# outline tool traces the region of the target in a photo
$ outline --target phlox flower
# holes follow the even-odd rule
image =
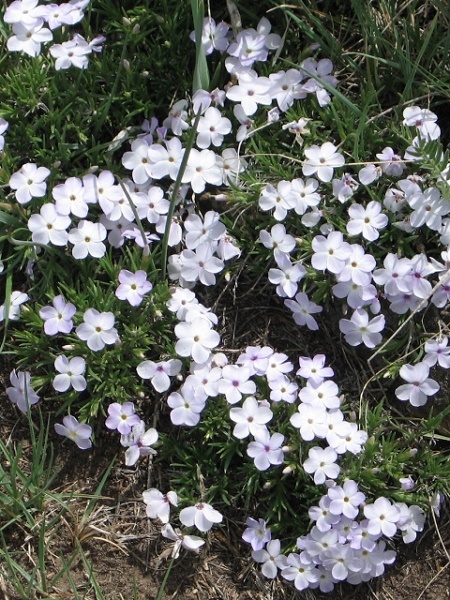
[[[306,552],[299,553],[290,553],[286,560],[285,565],[282,569],[281,574],[283,578],[289,581],[293,581],[296,589],[301,591],[310,587],[317,587],[319,579],[319,571]]]
[[[383,285],[386,294],[395,295],[402,291],[407,291],[409,286],[405,283],[402,284],[403,279],[407,276],[411,269],[411,261],[407,258],[399,258],[396,254],[388,253],[383,261],[384,268],[377,269],[374,271],[372,276],[374,281],[379,285]]]
[[[211,144],[217,147],[223,143],[224,136],[231,132],[232,128],[231,121],[227,118],[222,116],[221,112],[216,107],[209,107],[204,114],[199,120],[197,131],[198,133],[196,143],[199,148],[204,149],[208,148]]]
[[[261,549],[256,551],[252,551],[252,558],[257,562],[262,564],[261,571],[264,576],[269,579],[273,579],[277,576],[278,570],[287,567],[286,557],[284,555],[280,554],[281,548],[280,540],[276,539],[268,542],[265,549]]]
[[[210,530],[214,524],[222,522],[223,518],[222,514],[211,506],[211,505],[205,502],[198,502],[193,506],[189,506],[181,510],[179,514],[180,522],[187,527],[195,526],[199,531],[206,532]]]
[[[257,346],[248,346],[245,351],[246,352],[240,354],[236,362],[239,365],[250,368],[252,374],[263,375],[266,373],[270,358],[274,353],[273,349],[267,346],[263,347]]]
[[[367,186],[380,178],[382,174],[382,170],[380,166],[372,164],[369,164],[361,169],[358,174],[359,181],[363,184]]]
[[[328,59],[322,59],[318,61],[311,58],[308,58],[301,63],[300,70],[311,77],[302,85],[303,90],[309,93],[315,93],[320,106],[325,106],[331,102],[331,98],[329,93],[323,86],[322,81],[327,83],[333,87],[337,87],[338,81],[331,73],[333,70],[333,63]]]
[[[31,376],[29,372],[12,370],[10,374],[10,381],[12,387],[6,388],[6,393],[10,401],[17,406],[22,413],[26,414],[30,406],[35,404],[39,401],[39,397],[31,386]]]
[[[415,365],[411,365],[407,364],[402,366],[399,372],[400,377],[407,383],[396,388],[395,393],[396,397],[402,401],[409,401],[411,405],[417,407],[425,405],[429,396],[436,394],[440,390],[440,385],[434,380],[429,378],[429,366],[424,362],[420,362]]]
[[[257,469],[261,471],[267,470],[272,465],[281,465],[284,459],[284,454],[281,447],[284,441],[284,436],[279,433],[275,433],[271,436],[268,430],[264,428],[264,430],[255,435],[255,441],[249,443],[247,450],[247,454],[254,459],[254,463]]]
[[[347,305],[354,309],[359,309],[370,304],[372,312],[379,312],[374,309],[374,302],[378,301],[376,288],[372,284],[366,285],[359,285],[351,281],[346,281],[344,282],[340,282],[332,287],[333,295],[339,298],[346,298]]]
[[[255,398],[251,396],[244,401],[242,408],[232,408],[230,411],[230,419],[236,423],[232,434],[239,439],[243,439],[251,434],[254,436],[266,429],[265,424],[269,422],[274,415],[266,403],[262,402],[258,402]]]
[[[157,392],[161,393],[169,389],[170,385],[170,377],[176,375],[180,372],[182,365],[181,361],[177,359],[170,359],[167,361],[161,361],[158,363],[148,360],[141,362],[136,369],[139,376],[144,379],[150,379],[153,386]]]
[[[72,254],[75,258],[80,260],[85,258],[89,255],[99,259],[106,253],[106,247],[103,241],[107,235],[107,229],[100,223],[96,223],[86,220],[81,220],[76,228],[70,229],[68,236],[68,241],[73,245]]]
[[[227,37],[230,27],[224,22],[217,23],[212,17],[205,17],[203,20],[202,36],[201,41],[205,54],[207,55],[211,54],[214,50],[218,50],[219,52],[223,52],[228,48],[229,42]],[[195,36],[195,30],[190,35],[191,40],[196,41]]]
[[[322,496],[317,506],[313,506],[308,510],[308,515],[311,520],[316,523],[317,529],[321,532],[325,532],[330,530],[332,526],[337,524],[340,520],[340,516],[332,514],[329,509],[331,502],[330,498],[327,496]]]
[[[175,542],[172,552],[172,558],[176,559],[179,555],[180,549],[182,547],[188,550],[198,553],[201,546],[205,544],[204,540],[197,536],[184,534],[178,529],[175,530],[169,523],[163,525],[161,532],[162,536]]]
[[[438,189],[432,186],[423,192],[419,192],[408,198],[408,202],[413,211],[410,216],[410,223],[412,227],[417,228],[425,224],[430,229],[434,231],[440,231],[442,227],[442,217],[446,215],[450,212],[450,202],[442,197]]]
[[[345,159],[343,155],[336,152],[337,148],[330,142],[325,142],[322,146],[314,145],[305,149],[305,154],[308,159],[304,161],[302,169],[305,176],[309,176],[317,173],[317,177],[324,182],[328,182],[332,179],[334,169],[343,166],[345,163]]]
[[[269,78],[272,84],[270,90],[270,94],[277,102],[278,106],[281,111],[286,112],[293,104],[295,100],[306,98],[307,94],[300,84],[304,78],[304,74],[297,69],[288,69],[290,70],[277,72],[269,75]]]
[[[250,369],[244,366],[232,365],[226,365],[222,370],[222,377],[218,383],[218,390],[220,394],[224,394],[229,404],[235,404],[241,400],[243,394],[254,394],[256,391],[256,383],[250,379],[252,374]]]
[[[299,365],[300,367],[295,374],[311,381],[315,384],[320,384],[326,378],[334,377],[334,372],[332,368],[325,366],[326,356],[322,354],[317,354],[312,359],[308,357],[299,357]]]
[[[314,481],[317,485],[324,483],[326,479],[336,479],[340,472],[340,467],[336,463],[338,455],[334,449],[330,447],[323,448],[316,446],[309,450],[308,457],[303,464],[303,467],[307,473],[314,474]]]
[[[230,55],[238,58],[242,66],[247,67],[251,67],[255,61],[266,61],[268,54],[266,46],[265,47],[266,38],[264,34],[259,34],[255,29],[246,29],[238,33],[234,42],[229,45],[227,52]]]
[[[278,221],[282,221],[286,218],[288,211],[294,208],[295,202],[295,198],[292,192],[291,182],[282,180],[278,183],[276,189],[273,185],[269,184],[265,186],[259,199],[259,205],[262,210],[267,211],[274,209],[273,217]]]
[[[39,311],[39,315],[44,321],[44,330],[47,335],[55,335],[58,333],[70,333],[73,327],[73,323],[72,318],[77,310],[72,303],[67,303],[62,295],[57,295],[52,301],[53,306],[48,306],[42,307]]]
[[[338,276],[338,282],[345,282],[350,280],[359,285],[366,286],[371,283],[372,272],[376,265],[376,259],[370,254],[366,254],[363,247],[358,244],[353,244],[350,246],[351,250],[351,254],[346,260],[345,266]]]
[[[380,235],[378,229],[384,229],[388,223],[388,218],[385,214],[381,213],[382,207],[381,203],[374,201],[370,201],[365,208],[361,205],[355,203],[349,207],[348,212],[350,219],[347,224],[346,229],[350,235],[355,236],[361,233],[364,238],[370,241],[377,240]]]
[[[270,389],[270,401],[277,402],[283,401],[291,404],[296,401],[298,388],[297,383],[291,382],[287,376],[281,374],[268,380],[268,384]]]
[[[201,318],[196,318],[190,323],[180,323],[176,325],[174,330],[178,340],[175,346],[175,350],[178,355],[182,357],[191,356],[195,362],[200,364],[205,362],[209,359],[211,350],[220,344],[220,336],[216,331],[212,330],[211,326],[208,320]]]
[[[20,316],[20,306],[29,300],[29,296],[25,293],[18,291],[13,291],[10,296],[9,303],[9,310],[7,318],[10,320],[18,320]],[[0,305],[0,323],[5,319],[5,304]]]
[[[64,70],[69,68],[72,66],[82,69],[86,69],[89,63],[88,59],[88,55],[92,53],[92,49],[86,41],[80,35],[72,39],[61,44],[54,44],[49,49],[51,56],[56,59],[55,64],[55,70]]]
[[[137,424],[133,425],[130,433],[121,435],[120,442],[122,446],[127,447],[125,454],[125,466],[133,466],[138,461],[141,456],[146,456],[155,455],[157,451],[150,447],[157,442],[159,436],[157,431],[153,428],[145,429],[145,423],[140,420]]]
[[[149,518],[154,519],[158,518],[163,524],[168,523],[170,515],[170,509],[171,505],[176,507],[178,504],[178,500],[177,495],[174,491],[170,491],[164,494],[154,487],[143,492],[143,500],[146,505],[146,513]]]
[[[445,335],[437,339],[426,342],[424,348],[425,352],[425,356],[423,360],[424,363],[431,367],[437,364],[443,368],[447,369],[450,368],[450,347],[447,347],[448,339]]]
[[[336,486],[329,488],[327,494],[331,501],[330,506],[330,513],[337,515],[343,515],[351,519],[356,518],[359,513],[359,508],[366,498],[365,494],[359,491],[357,483],[352,480],[346,480],[342,486]]]
[[[104,170],[97,175],[90,173],[84,176],[83,180],[85,201],[89,203],[99,204],[105,215],[112,220],[116,220],[120,218],[121,212],[118,206],[118,202],[124,199],[124,194],[122,188],[115,183],[115,178],[112,172],[108,170]]]
[[[152,290],[153,286],[147,279],[147,274],[144,270],[139,270],[134,273],[124,269],[119,272],[118,278],[120,283],[114,294],[121,300],[127,300],[131,306],[138,306],[142,302],[144,295]]]
[[[267,542],[271,541],[271,531],[267,528],[265,520],[261,519],[257,520],[249,517],[246,521],[247,528],[244,531],[242,535],[243,540],[252,545],[252,550],[256,551],[261,550]]]
[[[402,535],[403,541],[405,543],[411,543],[417,539],[417,533],[422,531],[426,522],[424,510],[416,505],[408,506],[402,503],[395,503],[400,510],[401,518],[397,525]]]
[[[339,329],[344,335],[346,342],[352,346],[357,346],[362,343],[369,348],[373,348],[381,343],[382,337],[381,332],[385,326],[385,319],[384,315],[378,315],[369,321],[369,314],[363,309],[356,309],[353,313],[350,319],[340,319],[339,324]]]
[[[320,183],[315,178],[309,178],[305,180],[298,178],[291,181],[291,193],[295,201],[294,206],[294,211],[299,215],[304,215],[309,207],[315,207],[321,202],[321,195],[316,191]]]
[[[185,151],[180,140],[175,137],[170,140],[164,141],[165,147],[161,144],[153,144],[148,147],[147,154],[150,162],[150,166],[147,172],[153,179],[161,179],[168,176],[174,181],[176,180],[183,156]]]
[[[326,409],[332,409],[339,408],[341,403],[339,396],[339,389],[335,382],[327,380],[320,383],[315,383],[309,378],[305,387],[302,388],[299,393],[299,397],[301,401],[312,406],[319,406]]]
[[[189,155],[187,168],[182,179],[183,183],[190,183],[193,191],[197,194],[203,192],[207,184],[218,186],[222,185],[223,173],[215,153],[213,151],[205,149],[201,151],[193,148]]]
[[[238,84],[231,86],[226,93],[228,99],[241,104],[242,109],[246,116],[252,116],[257,110],[259,105],[264,105],[269,106],[272,102],[272,98],[270,92],[271,82],[268,77],[259,76],[253,71],[249,71],[239,74]]]
[[[295,248],[296,244],[294,237],[287,233],[285,227],[280,222],[271,228],[270,233],[265,230],[260,231],[259,236],[260,242],[267,248],[273,250],[275,255],[282,253],[289,254]]]
[[[70,439],[81,449],[88,449],[92,447],[92,443],[90,438],[92,434],[92,428],[88,425],[83,423],[79,423],[77,419],[70,415],[68,415],[63,418],[63,425],[56,423],[54,426],[56,433],[57,433]]]
[[[216,89],[210,92],[204,89],[200,89],[196,90],[192,97],[192,105],[194,114],[196,114],[200,111],[202,115],[213,103],[216,106],[224,106],[225,96],[225,91],[214,88]]]
[[[344,581],[350,574],[357,573],[363,568],[363,560],[358,556],[358,552],[346,544],[338,544],[324,551],[322,562],[323,565],[327,571],[331,572],[332,576],[338,581]]]
[[[205,401],[203,398],[196,395],[196,391],[192,385],[185,383],[179,392],[174,392],[169,395],[167,402],[170,408],[172,408],[170,415],[171,420],[174,425],[184,425],[192,427],[198,424],[202,412],[205,406]]]
[[[223,184],[227,186],[234,184],[237,185],[239,178],[239,174],[245,171],[248,165],[246,160],[238,155],[237,151],[233,148],[225,148],[222,152],[220,157],[217,157],[217,162],[221,167],[223,171]]]
[[[288,359],[288,355],[283,353],[274,353],[270,356],[268,365],[265,374],[268,382],[279,378],[282,374],[290,373],[293,369],[293,364]]]
[[[189,129],[189,124],[187,121],[187,116],[188,114],[186,110],[188,104],[187,100],[183,99],[174,103],[171,108],[168,116],[163,122],[163,127],[172,131],[175,136],[181,136],[183,131]]]
[[[403,281],[402,280],[403,287],[400,287],[401,291],[409,292],[418,298],[423,299],[428,298],[432,291],[432,284],[425,278],[436,272],[437,268],[430,262],[425,254],[420,254],[413,257],[410,262],[410,271]]]
[[[185,320],[185,316],[190,307],[195,304],[198,304],[198,300],[196,297],[194,291],[179,287],[174,287],[170,289],[171,296],[166,305],[169,311],[176,313],[177,318],[181,321]]]
[[[122,404],[116,402],[110,404],[108,407],[108,417],[105,422],[105,426],[109,429],[118,431],[122,435],[130,434],[132,427],[140,423],[141,419],[135,412],[134,404],[131,402],[126,402]]]
[[[322,235],[315,236],[312,241],[312,248],[314,252],[311,258],[311,264],[314,269],[321,271],[327,270],[334,274],[338,275],[344,268],[347,260],[352,254],[351,245],[344,241],[343,234],[338,231],[331,231],[326,237]]]
[[[353,196],[359,185],[355,179],[348,173],[344,173],[341,179],[332,179],[333,195],[342,203],[346,202]]]
[[[325,438],[328,429],[326,419],[326,409],[319,405],[312,405],[301,403],[298,407],[298,412],[293,414],[290,418],[290,421],[293,426],[299,430],[301,438],[306,441],[311,441],[316,437],[321,439]]]
[[[86,310],[83,316],[84,323],[80,324],[75,331],[76,335],[82,340],[87,342],[88,347],[93,351],[98,351],[103,349],[107,345],[115,344],[119,339],[117,330],[114,326],[115,318],[113,312],[100,312],[95,309],[91,308]]]
[[[218,245],[216,249],[216,253],[222,261],[226,261],[230,260],[235,257],[239,257],[241,254],[241,249],[237,245],[236,239],[225,233],[218,239]]]
[[[53,38],[52,32],[48,29],[44,27],[44,22],[42,19],[38,19],[32,24],[27,25],[22,22],[17,22],[13,23],[12,28],[14,35],[7,40],[7,47],[9,51],[22,51],[30,56],[35,57],[40,54],[42,43],[51,41]]]
[[[328,421],[327,443],[339,454],[343,454],[350,452],[355,455],[361,453],[363,445],[365,444],[368,438],[368,435],[366,431],[359,429],[356,423],[343,421],[333,425],[333,431],[330,430],[330,421]]]
[[[55,200],[55,206],[58,213],[64,216],[72,214],[78,217],[82,218],[86,217],[88,210],[88,206],[84,199],[84,189],[82,181],[76,177],[70,177],[62,184],[55,186],[52,190],[52,196]]]
[[[381,497],[376,499],[374,503],[365,505],[364,509],[364,515],[369,521],[367,528],[368,532],[375,535],[380,533],[389,538],[393,537],[397,531],[397,526],[400,516],[400,512],[397,506],[393,505],[387,498]]]
[[[33,25],[40,20],[40,7],[38,5],[39,0],[14,0],[6,9],[3,18],[4,22],[9,24],[20,23],[27,25]]]
[[[294,300],[286,299],[284,303],[293,313],[293,318],[297,325],[301,326],[306,325],[311,330],[316,331],[320,328],[312,315],[323,311],[323,307],[316,304],[310,300],[305,292],[300,292],[295,295]]]
[[[433,140],[439,139],[441,131],[439,127],[436,123],[437,119],[437,115],[428,109],[423,109],[417,106],[404,108],[403,115],[404,119],[403,123],[408,126],[413,126],[417,127],[421,136],[426,139]]]
[[[70,359],[63,355],[59,355],[54,361],[54,365],[59,374],[54,377],[52,384],[56,391],[63,392],[67,391],[70,387],[79,392],[85,390],[87,386],[86,380],[83,374],[85,371],[86,365],[85,360],[81,357],[77,356]]]
[[[375,156],[383,163],[381,166],[382,171],[387,175],[395,177],[400,177],[404,171],[405,165],[401,162],[401,157],[395,153],[391,147],[385,147],[382,152]]]
[[[125,152],[122,158],[122,164],[127,169],[132,170],[132,179],[137,184],[145,184],[151,180],[151,164],[148,153],[149,145],[145,139],[139,138],[131,142],[131,151]]]
[[[18,202],[23,205],[28,203],[32,198],[45,196],[46,192],[46,185],[45,180],[50,174],[50,170],[45,167],[39,167],[34,163],[26,163],[21,167],[19,171],[13,174],[10,179],[8,184],[11,189],[15,190],[15,196]]]
[[[51,243],[57,246],[66,246],[69,235],[66,230],[71,224],[71,219],[67,216],[62,216],[58,214],[54,205],[49,203],[42,205],[39,214],[32,214],[28,221],[27,227],[32,233],[32,241],[44,245]]]
[[[215,242],[226,232],[226,228],[224,224],[220,222],[220,214],[214,211],[209,211],[202,217],[196,214],[190,214],[184,222],[185,232],[186,230],[185,242],[188,249],[194,250],[200,245],[206,242]]]
[[[3,151],[5,140],[3,134],[5,133],[9,126],[9,124],[5,119],[1,118],[0,119],[0,152]]]

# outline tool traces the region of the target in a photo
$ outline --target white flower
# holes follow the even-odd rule
[[[12,25],[14,35],[7,40],[7,47],[9,51],[22,51],[31,56],[34,57],[38,56],[41,50],[41,44],[52,40],[53,36],[51,31],[44,27],[44,21],[41,19],[37,19],[34,24],[27,25],[22,22],[17,22]]]
[[[303,165],[302,169],[305,176],[309,176],[317,173],[317,177],[324,182],[330,182],[333,176],[333,170],[344,165],[345,161],[344,157],[340,154],[336,152],[337,148],[330,142],[325,142],[322,146],[314,145],[305,149],[305,154],[307,158]]]
[[[29,372],[26,372],[13,370],[10,374],[10,380],[12,387],[6,388],[6,393],[10,401],[14,404],[16,404],[20,411],[25,414],[28,411],[29,407],[39,401],[39,397],[31,386],[31,376]]]
[[[18,320],[20,316],[20,305],[29,300],[29,296],[25,293],[18,291],[12,291],[9,301],[9,305],[8,320]],[[5,320],[5,304],[0,305],[0,322]]]
[[[117,329],[114,328],[115,318],[113,312],[100,312],[95,309],[91,308],[85,311],[83,318],[84,322],[76,328],[75,332],[80,339],[87,342],[88,347],[94,351],[102,350],[106,344],[110,345],[116,343],[118,339]]]
[[[182,365],[181,361],[177,359],[171,359],[167,361],[161,361],[158,363],[148,360],[141,362],[136,369],[139,376],[144,379],[150,379],[152,384],[156,391],[161,393],[169,389],[170,385],[170,376],[175,376],[180,372]]]
[[[50,170],[44,167],[39,167],[34,163],[27,163],[22,166],[20,170],[12,175],[9,181],[9,185],[11,189],[16,190],[15,195],[18,202],[23,205],[29,202],[32,198],[45,196],[46,190],[46,185],[45,180],[50,174]]]
[[[186,507],[180,511],[179,518],[182,524],[188,527],[195,526],[200,531],[205,532],[210,530],[215,523],[220,523],[223,518],[221,514],[209,504],[204,502],[200,502],[192,506]]]
[[[76,228],[69,230],[68,239],[74,246],[72,249],[72,255],[77,259],[83,259],[90,255],[97,258],[101,258],[106,253],[106,247],[103,241],[107,235],[107,229],[100,223],[95,223],[85,220],[81,220]]]
[[[149,518],[154,519],[158,518],[163,524],[168,523],[170,515],[170,509],[171,505],[176,507],[178,504],[178,500],[177,495],[174,491],[170,491],[163,495],[157,488],[152,488],[143,492],[143,500],[146,505],[146,513]]]
[[[34,214],[29,218],[27,226],[32,233],[32,241],[40,244],[47,245],[51,243],[57,246],[66,246],[68,239],[68,234],[66,230],[71,225],[71,219],[67,216],[62,216],[58,214],[53,204],[44,204],[40,210],[40,214]]]
[[[120,442],[122,446],[127,447],[125,454],[125,462],[126,466],[133,466],[141,456],[147,456],[154,455],[157,453],[151,446],[157,442],[158,438],[158,433],[155,428],[150,428],[146,431],[144,422],[140,421],[139,423],[133,426],[130,433],[121,435]]]
[[[209,359],[211,350],[217,346],[220,342],[220,337],[218,333],[212,329],[208,320],[201,318],[196,318],[190,323],[180,323],[175,326],[175,335],[179,338],[175,346],[175,350],[180,357],[192,356],[193,360],[199,364],[204,363]]]
[[[369,315],[364,309],[356,309],[353,313],[350,320],[342,318],[339,322],[339,329],[344,334],[346,342],[352,346],[357,346],[362,343],[369,348],[373,348],[381,343],[382,337],[380,332],[384,329],[385,323],[385,319],[384,315],[379,315],[369,321]]]
[[[272,465],[281,465],[284,459],[284,454],[281,447],[284,441],[284,436],[281,434],[276,432],[271,436],[268,430],[265,428],[255,435],[255,441],[249,443],[247,450],[247,454],[254,459],[254,463],[257,469],[261,471],[267,470]]]
[[[66,356],[60,355],[55,359],[54,363],[55,369],[60,373],[53,380],[53,385],[54,389],[60,392],[66,392],[70,387],[79,392],[85,390],[87,385],[85,377],[83,376],[86,366],[85,360],[81,357],[74,357],[69,360]]]
[[[402,366],[399,372],[400,377],[407,383],[396,388],[395,394],[398,399],[404,401],[409,401],[411,405],[417,407],[425,405],[429,396],[436,394],[440,388],[439,384],[428,377],[429,373],[429,366],[424,362],[420,362],[415,365],[411,365],[407,364]]]

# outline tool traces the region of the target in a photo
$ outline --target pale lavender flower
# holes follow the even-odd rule
[[[369,521],[367,529],[369,533],[376,535],[380,533],[390,538],[394,536],[397,530],[397,526],[400,516],[400,512],[397,506],[393,505],[386,497],[381,497],[376,499],[374,503],[365,505],[364,510],[364,515]]]
[[[125,454],[125,466],[133,466],[141,456],[146,456],[155,455],[157,451],[150,447],[158,441],[158,433],[155,428],[150,428],[146,431],[144,422],[140,420],[137,424],[133,426],[130,433],[122,435],[121,436],[120,442],[122,446],[127,447]]]
[[[27,226],[32,233],[32,241],[39,244],[46,245],[51,243],[57,246],[66,246],[69,236],[66,230],[71,224],[71,220],[69,216],[62,216],[58,214],[54,205],[49,203],[42,205],[39,214],[35,213],[30,216]]]
[[[16,405],[23,414],[27,413],[28,409],[39,401],[39,397],[31,386],[31,376],[29,372],[17,371],[15,369],[10,372],[10,380],[12,387],[6,388],[6,393],[11,402]]]
[[[339,329],[344,335],[346,342],[352,346],[357,346],[362,343],[369,348],[373,348],[382,342],[382,337],[380,332],[384,329],[385,323],[385,319],[384,315],[378,315],[369,321],[369,315],[364,309],[356,309],[353,313],[350,320],[346,319],[340,319],[339,324]]]
[[[29,300],[29,297],[26,293],[18,291],[13,291],[10,296],[9,305],[8,320],[18,320],[20,316],[20,306]],[[5,304],[0,305],[0,323],[5,319]]]
[[[249,517],[246,521],[247,528],[243,531],[242,538],[251,545],[253,550],[256,551],[261,550],[267,542],[271,541],[271,532],[266,525],[266,521],[262,519],[256,520]]]
[[[158,363],[148,360],[141,362],[136,369],[139,376],[144,379],[150,379],[152,384],[156,391],[161,393],[169,389],[170,385],[170,377],[176,376],[180,372],[182,365],[181,361],[177,359],[170,359],[166,361],[161,361]]]
[[[79,423],[75,417],[68,415],[63,418],[63,425],[56,423],[54,427],[56,432],[60,435],[67,437],[73,441],[80,449],[86,449],[91,448],[92,444],[90,437],[92,434],[92,428],[88,425],[83,423]]]
[[[63,355],[59,355],[54,361],[54,365],[59,374],[54,377],[52,384],[55,390],[61,392],[65,392],[71,387],[76,391],[80,392],[86,389],[87,385],[86,378],[82,375],[85,371],[86,365],[85,360],[81,357],[77,356],[70,359]]]
[[[147,279],[147,273],[143,270],[139,270],[134,273],[124,269],[122,269],[119,274],[118,277],[120,284],[116,290],[115,295],[121,300],[127,300],[131,306],[138,306],[144,298],[144,295],[152,290],[153,286]]]
[[[120,434],[125,435],[129,434],[134,426],[140,423],[141,419],[135,412],[134,404],[131,402],[126,402],[122,404],[116,402],[110,404],[108,408],[108,417],[106,420],[105,424],[108,429],[117,430]]]
[[[230,419],[236,423],[232,434],[239,439],[243,439],[251,435],[255,436],[262,432],[266,429],[265,425],[272,419],[273,414],[269,407],[267,402],[258,402],[252,395],[244,401],[242,408],[234,408],[230,409]]]
[[[73,327],[73,323],[72,318],[77,310],[72,303],[67,303],[62,295],[58,295],[52,300],[53,307],[51,306],[42,307],[39,311],[39,315],[44,321],[44,330],[47,335],[55,335],[58,333],[70,333]]]
[[[338,456],[335,450],[330,447],[323,448],[316,446],[309,450],[308,457],[303,464],[303,467],[307,473],[314,474],[314,481],[317,485],[324,483],[326,479],[336,479],[340,472],[340,468],[335,462]]]
[[[407,383],[396,388],[395,394],[398,399],[404,401],[409,401],[411,405],[417,407],[425,405],[429,397],[435,394],[439,391],[440,387],[438,383],[428,377],[429,373],[429,366],[424,362],[420,362],[415,365],[411,365],[407,364],[402,366],[399,372],[400,377]]]
[[[284,458],[284,454],[281,448],[285,437],[279,433],[274,433],[271,437],[268,430],[266,428],[264,431],[255,435],[255,441],[249,443],[247,450],[247,454],[254,459],[254,463],[257,469],[261,471],[267,470],[272,465],[278,465],[282,464]]]
[[[302,326],[306,325],[310,330],[317,331],[319,328],[316,319],[311,315],[322,312],[323,307],[314,303],[315,302],[310,301],[306,293],[302,292],[298,292],[295,296],[294,300],[290,299],[284,300],[284,304],[293,312],[293,318],[297,325]]]
[[[119,339],[117,330],[114,326],[115,318],[112,312],[100,312],[92,308],[85,311],[83,316],[84,322],[76,328],[75,333],[81,340],[86,341],[89,348],[94,351],[98,351],[103,349],[107,345],[115,344]]]
[[[268,542],[265,549],[261,549],[256,551],[252,551],[252,558],[257,562],[262,564],[261,571],[264,576],[269,579],[273,579],[277,576],[278,570],[287,567],[286,557],[280,553],[281,551],[281,547],[280,540],[276,539]]]

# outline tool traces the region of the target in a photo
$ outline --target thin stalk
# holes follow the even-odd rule
[[[175,557],[172,557],[164,577],[157,595],[156,600],[162,600],[166,584],[175,560]]]
[[[167,217],[164,234],[162,245],[162,282],[166,279],[168,246],[168,241],[172,219],[183,176],[186,169],[189,156],[194,143],[196,133],[201,114],[201,109],[199,109],[189,136],[187,143],[174,186]]]

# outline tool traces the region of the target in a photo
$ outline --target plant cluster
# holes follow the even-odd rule
[[[0,314],[4,327],[3,349],[15,358],[7,395],[22,413],[29,415],[41,398],[63,419],[54,429],[85,451],[96,441],[93,426],[106,417],[105,428],[119,433],[127,467],[149,456],[179,465],[169,492],[152,488],[142,492],[148,517],[162,522],[162,535],[174,543],[173,558],[184,548],[198,552],[205,540],[192,532],[205,533],[224,519],[225,505],[238,500],[249,510],[249,501],[268,489],[242,534],[266,578],[284,577],[299,590],[313,587],[329,593],[342,580],[355,585],[381,575],[396,556],[390,541],[399,534],[409,544],[423,528],[430,500],[436,511],[448,483],[437,475],[446,458],[436,459],[422,436],[436,434],[444,412],[413,428],[405,419],[395,427],[386,416],[395,398],[418,408],[440,392],[441,369],[450,368],[450,347],[440,314],[450,299],[450,166],[435,112],[415,104],[403,108],[388,143],[362,161],[336,123],[335,112],[355,105],[340,92],[332,61],[308,49],[298,67],[283,58],[285,69],[275,69],[284,44],[265,16],[253,28],[237,30],[204,14],[201,2],[192,2],[195,28],[191,35],[197,51],[193,93],[173,102],[165,119],[149,115],[123,152],[124,139],[110,140],[104,164],[91,165],[88,171],[63,173],[30,157],[24,162],[8,144],[8,121],[0,120],[0,145],[9,166],[0,220],[6,226],[0,242],[5,298]],[[242,256],[253,257],[253,270],[266,275],[296,325],[317,333],[328,324],[344,348],[363,347],[371,370],[360,396],[360,415],[355,414],[358,399],[342,394],[330,358],[323,353],[292,357],[279,348],[251,344],[233,356],[222,349],[218,315],[200,301],[203,290],[235,276]],[[89,1],[40,6],[37,0],[16,0],[7,8],[3,20],[13,28],[7,47],[39,60],[42,43],[51,41],[53,30],[80,22]],[[177,434],[206,446],[205,455],[223,464],[222,482],[233,466],[246,485],[205,485],[199,464],[198,489],[186,489],[194,450],[177,449]],[[49,48],[56,70],[88,69],[88,54],[98,51],[104,37],[87,42],[78,34]],[[161,410],[182,433],[146,426]],[[220,210],[201,210],[199,196],[215,200]],[[300,531],[285,527],[283,512],[294,515]],[[374,405],[369,387],[376,382],[382,401]],[[179,530],[170,516],[180,503]],[[208,55],[217,69],[211,78]]]

